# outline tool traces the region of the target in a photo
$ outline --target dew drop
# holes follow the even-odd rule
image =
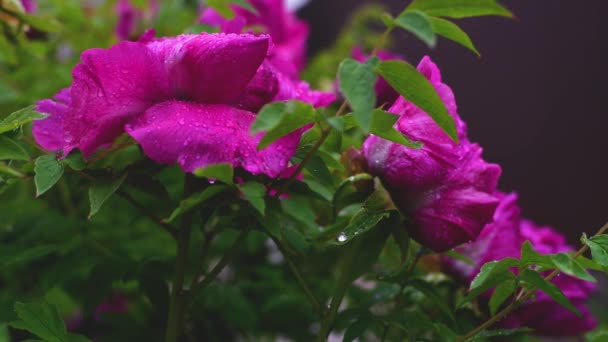
[[[184,124],[185,126],[185,120],[182,118],[180,118],[178,122],[179,122],[179,124],[183,126]]]
[[[346,234],[344,233],[340,233],[336,239],[339,242],[345,242],[348,238]]]

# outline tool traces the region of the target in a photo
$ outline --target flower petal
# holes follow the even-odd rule
[[[63,131],[64,119],[71,103],[71,95],[70,88],[64,88],[51,99],[40,100],[36,105],[36,111],[49,115],[44,120],[37,120],[33,122],[32,133],[36,141],[40,146],[49,151],[58,151],[62,149],[65,143]]]
[[[64,128],[65,153],[76,147],[80,148],[85,156],[90,155],[98,148],[111,142],[124,131],[123,126],[132,116],[141,113],[155,102],[162,101],[170,97],[168,78],[163,66],[144,44],[132,42],[122,42],[109,49],[89,49],[81,55],[82,63],[78,64],[73,71],[74,80],[71,88],[72,102],[65,119]]]
[[[269,37],[264,35],[234,34],[212,34],[203,33],[196,35],[181,35],[174,38],[159,39],[148,43],[148,47],[154,52],[163,63],[171,79],[174,93],[179,98],[197,102],[212,103],[230,103],[239,97],[254,76],[267,55],[269,47]]]
[[[217,163],[229,163],[236,167],[241,167],[253,174],[265,174],[271,177],[276,177],[288,167],[288,162],[295,152],[300,138],[300,132],[293,133],[280,139],[263,150],[257,151],[257,145],[263,134],[259,134],[254,137],[250,135],[250,127],[255,118],[253,113],[226,105],[198,104],[175,101],[168,101],[150,108],[141,116],[129,123],[126,127],[127,132],[140,143],[146,155],[157,162],[165,164],[179,163],[186,172],[191,172],[198,168]]]

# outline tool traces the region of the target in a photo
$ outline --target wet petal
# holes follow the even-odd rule
[[[171,78],[173,90],[178,98],[192,101],[208,103],[230,103],[238,98],[252,79],[265,58],[269,48],[269,37],[262,35],[258,36],[246,34],[212,34],[203,33],[196,35],[181,35],[174,38],[167,38],[151,41],[147,46],[159,57]]]
[[[64,126],[65,153],[78,146],[86,157],[103,145],[110,143],[118,136],[124,132],[123,126],[133,116],[139,114],[154,103],[170,97],[167,76],[161,63],[143,44],[131,42],[122,42],[109,49],[91,49],[84,52],[81,57],[82,61],[73,71],[74,80],[71,89],[72,103],[67,113]]]
[[[64,131],[63,127],[66,114],[71,103],[71,93],[69,88],[64,88],[51,99],[40,100],[36,105],[36,111],[49,115],[44,120],[37,120],[33,122],[32,133],[36,141],[40,146],[49,151],[60,151],[64,146]]]
[[[190,172],[213,163],[229,163],[236,167],[240,167],[254,174],[265,174],[271,177],[279,176],[288,166],[289,159],[294,155],[300,138],[300,133],[293,133],[280,139],[262,151],[257,151],[257,145],[263,134],[259,134],[255,137],[250,135],[250,127],[255,118],[253,113],[226,105],[198,104],[175,101],[167,101],[149,109],[140,117],[129,123],[126,128],[127,132],[140,143],[146,155],[157,162],[165,164],[179,163],[185,171]]]

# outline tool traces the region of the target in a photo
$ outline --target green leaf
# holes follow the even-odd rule
[[[252,135],[264,131],[266,132],[258,145],[258,149],[262,149],[268,146],[275,141],[284,136],[315,121],[315,111],[311,104],[305,103],[298,101],[291,101],[287,102],[276,102],[268,104],[261,109],[251,127]]]
[[[87,165],[87,163],[79,149],[75,149],[70,152],[70,153],[66,158],[62,160],[64,164],[69,166],[72,169],[76,171],[81,171],[85,169]]]
[[[238,186],[238,187],[245,197],[254,208],[263,216],[265,215],[265,211],[266,205],[264,200],[266,192],[264,185],[256,182],[247,182]]]
[[[591,238],[587,239],[586,237],[583,237],[583,242],[588,245],[591,250],[592,256],[592,260],[605,267],[608,267],[608,235],[604,234],[604,235],[595,236]]]
[[[406,284],[410,286],[423,293],[427,299],[431,300],[443,313],[453,321],[456,321],[453,313],[454,310],[448,305],[449,301],[448,301],[439,294],[436,287],[420,279],[413,279]]]
[[[574,313],[580,317],[581,315],[578,309],[576,309],[569,300],[563,293],[560,288],[550,282],[546,281],[538,272],[528,269],[526,269],[519,275],[519,279],[522,281],[532,285],[546,294],[550,297],[556,302]]]
[[[63,322],[56,308],[46,303],[24,303],[16,302],[14,309],[20,321],[13,322],[9,324],[16,329],[26,330],[38,337],[48,342],[68,342],[68,334]]]
[[[310,245],[304,236],[298,231],[290,228],[281,229],[281,233],[284,238],[289,244],[298,254],[304,255],[308,254],[311,249]]]
[[[197,169],[193,172],[195,176],[218,180],[226,184],[231,185],[233,184],[234,172],[232,165],[227,163],[220,164],[213,164],[206,167]]]
[[[482,286],[485,283],[501,274],[505,274],[505,272],[509,272],[512,275],[508,268],[518,267],[520,265],[520,261],[516,259],[512,258],[506,258],[501,260],[497,261],[488,262],[481,267],[480,271],[472,281],[470,287],[470,291]]]
[[[351,342],[363,335],[363,334],[371,325],[375,323],[372,317],[366,316],[368,317],[363,317],[359,319],[353,323],[346,329],[342,342]]]
[[[89,189],[90,212],[88,218],[92,218],[100,210],[103,205],[120,187],[128,175],[125,173],[120,177],[116,179],[105,181],[106,180],[98,181],[94,182]]]
[[[34,178],[37,191],[36,196],[40,196],[53,187],[60,179],[64,172],[63,164],[57,160],[55,155],[45,155],[36,159],[34,171],[35,171],[35,176]]]
[[[231,7],[231,4],[239,5],[239,6],[244,8],[250,11],[255,14],[257,14],[257,10],[250,4],[245,0],[206,0],[205,4],[214,9],[222,16],[227,19],[233,19],[235,16],[235,14]]]
[[[467,48],[473,52],[478,56],[480,56],[480,54],[474,45],[467,33],[462,30],[455,24],[447,20],[439,18],[434,17],[430,17],[430,21],[434,32],[437,34],[455,42]]]
[[[59,251],[59,246],[55,245],[40,245],[30,248],[25,248],[21,249],[16,253],[11,253],[4,257],[0,265],[2,269],[15,265],[22,265],[38,259],[49,255]]]
[[[403,134],[395,129],[394,126],[399,117],[400,116],[379,109],[375,109],[372,114],[372,118],[370,128],[370,133],[371,133],[387,140],[392,141],[405,146],[415,148],[419,148],[423,145],[418,142],[413,142]]]
[[[596,279],[590,274],[587,271],[579,262],[571,258],[571,256],[565,253],[559,253],[561,254],[552,255],[552,260],[554,264],[560,271],[565,273],[571,276],[575,277],[592,282],[596,282]]]
[[[533,247],[529,240],[524,242],[521,249],[521,268],[533,265],[540,266],[549,269],[556,268],[550,255],[544,255],[537,252]]]
[[[338,77],[340,90],[350,105],[353,111],[353,115],[359,126],[365,132],[369,132],[371,121],[371,114],[376,104],[376,96],[374,88],[377,78],[374,68],[378,62],[378,58],[372,58],[365,63],[361,63],[352,59],[344,59],[340,65],[338,72]]]
[[[490,299],[489,304],[490,312],[493,317],[497,311],[499,307],[514,293],[517,288],[516,280],[507,280],[507,281],[500,283],[495,289]]]
[[[512,13],[495,1],[497,0],[415,0],[408,6],[406,10],[412,10],[414,9],[425,12],[427,15],[443,17],[460,18],[483,16],[490,15],[506,17],[512,17]]]
[[[455,123],[453,119],[448,112],[443,102],[432,85],[425,76],[419,72],[411,65],[403,61],[393,60],[381,62],[376,70],[395,90],[418,107],[426,112],[438,125],[443,130],[457,143],[458,139]]]
[[[383,219],[387,218],[390,214],[388,211],[372,212],[362,207],[353,217],[343,231],[338,234],[336,238],[335,243],[339,245],[349,243],[352,239],[365,232],[377,226]]]
[[[435,47],[437,39],[430,19],[424,12],[416,10],[406,10],[399,15],[398,17],[394,19],[394,23],[398,26],[410,32],[424,42],[430,47]]]
[[[240,6],[256,14],[258,13],[255,8],[245,0],[206,0],[205,3],[210,7],[214,9],[221,15],[227,19],[232,19],[236,16],[230,5],[235,4]]]
[[[30,158],[26,150],[18,143],[12,139],[4,135],[0,135],[0,160],[29,160]]]
[[[475,266],[475,262],[468,256],[458,252],[452,250],[450,251],[445,252],[442,254],[452,258],[460,261],[466,264],[471,266]]]
[[[215,185],[208,187],[202,191],[196,193],[185,199],[181,201],[178,207],[172,213],[169,218],[162,220],[168,223],[170,223],[180,216],[188,212],[202,203],[212,198],[228,189],[225,185]]]
[[[0,120],[0,133],[2,133],[13,130],[21,126],[34,120],[39,119],[45,118],[45,115],[42,114],[35,111],[35,106],[33,105],[24,108],[12,113],[2,120]]]

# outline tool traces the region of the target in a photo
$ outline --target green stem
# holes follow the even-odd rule
[[[13,177],[20,178],[25,178],[28,177],[24,174],[14,169],[3,163],[0,163],[0,173],[3,173]]]
[[[482,324],[465,334],[459,337],[455,342],[463,342],[476,335],[482,331],[489,328],[506,316],[535,294],[538,289],[534,286],[521,295],[509,305]],[[584,254],[589,249],[588,245],[583,245],[572,257],[573,260]],[[555,270],[543,279],[550,281],[561,273],[559,270]],[[598,236],[603,234],[608,231],[608,222],[594,235]]]
[[[222,258],[214,268],[207,274],[205,276],[202,281],[197,282],[191,287],[190,291],[190,295],[193,295],[205,288],[219,275],[224,268],[236,255],[242,248],[242,243],[245,239],[249,233],[249,229],[242,230],[237,238],[230,248],[225,252]]]
[[[360,237],[352,242],[352,247],[344,256],[343,262],[340,267],[341,273],[338,279],[338,283],[334,294],[330,303],[329,309],[322,319],[321,326],[316,341],[319,342],[324,342],[329,334],[336,317],[338,310],[346,292],[353,280],[351,277],[351,271],[354,264],[355,257],[362,247],[363,241]]]
[[[271,236],[272,239],[283,255],[290,269],[296,278],[298,282],[304,291],[309,300],[315,309],[321,317],[324,315],[324,309],[310,288],[307,284],[304,278],[286,250],[279,239]]]
[[[414,259],[408,268],[401,283],[400,290],[395,300],[395,306],[394,311],[400,310],[402,303],[404,295],[404,290],[407,283],[417,264],[421,257],[424,253],[424,248],[420,248],[416,254]],[[387,323],[384,328],[383,334],[381,340],[383,342],[385,341],[388,334],[390,330],[391,324]]]
[[[168,316],[166,329],[165,342],[177,342],[181,334],[186,305],[186,291],[184,291],[184,281],[187,268],[188,254],[193,218],[193,211],[183,215],[181,227],[177,233],[177,253],[175,267],[175,274],[171,289],[170,306]],[[185,177],[183,198],[190,196],[193,191],[193,186],[194,180],[192,175],[188,174]]]

